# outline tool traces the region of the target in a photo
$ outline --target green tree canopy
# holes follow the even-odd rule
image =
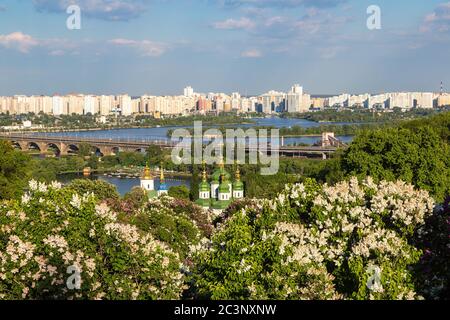
[[[171,197],[179,199],[188,200],[190,199],[190,189],[183,185],[180,186],[174,186],[169,188],[168,195]]]
[[[28,182],[30,167],[30,157],[24,153],[14,150],[10,143],[5,141],[0,141],[0,199],[8,199],[15,198],[21,195],[25,186]]]
[[[87,179],[76,179],[71,182],[66,188],[81,195],[88,193],[94,193],[97,198],[101,200],[110,199],[118,199],[120,196],[115,186],[107,182],[100,180],[95,180],[95,181]]]
[[[401,128],[393,128],[365,131],[358,135],[343,155],[341,159],[341,167],[347,175],[355,175],[361,177],[371,176],[376,180],[394,180],[399,179],[413,184],[417,187],[431,192],[438,201],[442,201],[450,190],[450,155],[449,146],[443,141],[438,133],[431,127],[426,126],[413,129]]]

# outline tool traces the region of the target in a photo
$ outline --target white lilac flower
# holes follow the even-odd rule
[[[79,196],[77,195],[79,194],[74,194],[70,203],[72,206],[78,209],[81,209],[82,202]]]

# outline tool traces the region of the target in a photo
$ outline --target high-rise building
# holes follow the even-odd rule
[[[437,107],[441,107],[450,106],[450,94],[446,93],[443,94],[438,96],[437,101]]]
[[[121,95],[117,97],[119,109],[120,109],[122,115],[127,116],[128,116],[132,114],[132,100],[130,96],[128,95]]]
[[[107,96],[103,95],[99,97],[99,111],[101,115],[109,115],[112,111],[114,107],[114,100],[115,100],[114,96]]]
[[[286,103],[286,107],[288,112],[293,113],[300,113],[309,111],[309,110],[311,106],[311,100],[310,95],[305,94],[303,93],[303,89],[304,88],[297,84],[292,87],[290,92],[287,94]]]
[[[430,109],[428,108],[433,108],[433,93],[429,92],[412,92],[411,95],[412,103],[411,107],[420,108],[425,108]]]
[[[99,112],[98,107],[98,103],[96,97],[88,95],[83,97],[84,99],[84,114],[89,114],[94,115],[98,113]]]
[[[286,94],[282,92],[278,92],[272,90],[260,96],[261,100],[262,110],[263,113],[267,114],[271,114],[277,112],[281,112],[285,110],[286,98]]]
[[[375,108],[380,109],[388,108],[387,102],[388,98],[389,97],[385,94],[380,94],[378,95],[369,96],[368,99],[367,106],[369,109],[373,109]]]
[[[53,96],[52,99],[52,105],[53,109],[52,111],[53,115],[57,115],[56,116],[65,114],[64,105],[64,98],[60,96]]]
[[[190,97],[194,96],[194,91],[192,87],[190,86],[189,86],[185,88],[184,91],[184,96],[186,97]]]
[[[389,109],[397,108],[406,109],[412,108],[414,103],[413,102],[411,93],[403,92],[399,92],[401,93],[394,93],[388,94],[388,98],[386,104]]]
[[[347,101],[346,106],[351,107],[364,107],[368,105],[368,100],[370,96],[369,94],[362,94],[360,95],[353,95],[349,96]]]
[[[330,97],[325,100],[325,106],[330,107],[343,107],[347,105],[348,105],[348,101],[350,97],[350,95],[348,94],[340,94],[342,95]]]
[[[313,98],[311,99],[312,107],[315,109],[323,109],[325,105],[325,99],[323,98]]]

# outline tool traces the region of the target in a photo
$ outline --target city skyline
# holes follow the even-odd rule
[[[183,94],[171,96],[144,95],[139,97],[133,97],[127,94],[113,95],[93,95],[75,94],[44,96],[46,95],[32,96],[19,95],[11,96],[0,96],[0,114],[8,113],[17,114],[38,113],[42,112],[55,115],[84,114],[98,114],[102,115],[119,114],[127,116],[135,114],[151,114],[156,117],[168,115],[174,116],[179,115],[231,112],[243,113],[252,112],[271,114],[286,112],[291,113],[299,113],[322,110],[326,108],[335,108],[346,107],[384,110],[421,108],[428,109],[450,106],[450,94],[446,92],[392,92],[372,95],[367,93],[354,95],[344,93],[339,95],[324,97],[315,97],[305,91],[303,87],[295,83],[288,92],[282,92],[271,90],[257,96],[243,96],[238,92],[234,92],[230,95],[223,93],[198,93],[190,86],[184,88]]]
[[[244,95],[253,96],[272,89],[284,91],[294,83],[300,82],[314,95],[328,94],[403,91],[421,91],[438,92],[442,80],[447,92],[450,76],[445,67],[450,47],[450,1],[435,0],[407,2],[338,0],[316,1],[303,0],[255,1],[240,0],[204,1],[86,0],[70,1],[62,0],[50,1],[44,0],[22,1],[0,0],[0,73],[0,95],[67,94],[73,92],[96,94],[116,94],[127,91],[132,97],[146,94],[173,95],[188,83],[205,92],[240,92]],[[68,30],[66,7],[70,3],[80,4],[82,21],[80,30]],[[366,24],[368,7],[373,4],[381,8],[381,30],[369,30]]]

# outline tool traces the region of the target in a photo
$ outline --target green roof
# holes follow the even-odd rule
[[[211,201],[208,199],[198,199],[195,203],[200,206],[203,207],[210,207],[211,205]]]
[[[203,182],[199,184],[199,190],[202,191],[208,191],[210,190],[210,186],[208,182]]]
[[[212,201],[212,208],[215,209],[223,210],[229,207],[229,206],[232,202],[231,200],[225,201],[223,200],[215,201],[216,200]]]
[[[239,181],[237,181],[233,183],[233,189],[239,191],[243,191],[244,187],[244,186],[243,182]]]
[[[230,191],[230,184],[225,182],[225,183],[220,184],[219,189],[219,193],[229,193]]]
[[[215,181],[220,181],[221,176],[223,173],[227,181],[231,179],[231,175],[225,170],[218,169],[213,173],[212,178],[212,180]]]

